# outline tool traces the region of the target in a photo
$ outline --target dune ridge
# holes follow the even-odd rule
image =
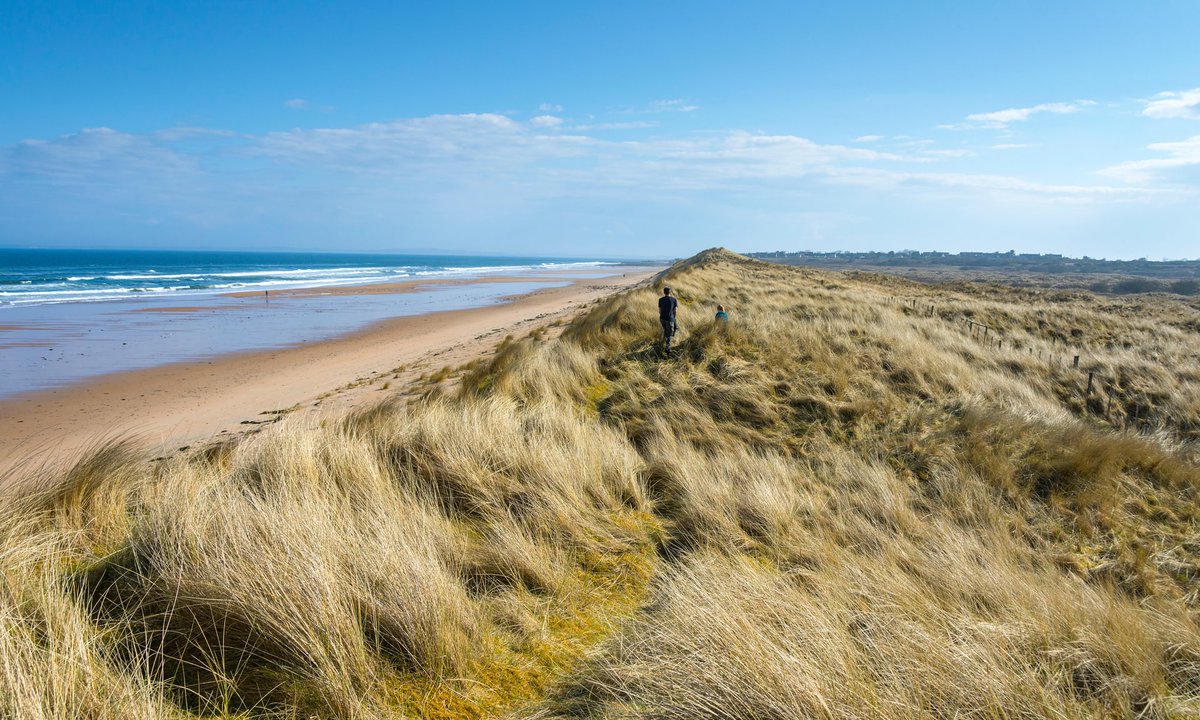
[[[1200,382],[1192,314],[1168,303],[1126,311],[1086,294],[922,285],[889,277],[782,267],[711,249],[577,315],[556,338],[544,329],[502,343],[493,356],[420,381],[419,391],[335,418],[291,416],[242,441],[220,442],[156,464],[139,448],[115,443],[81,460],[68,472],[31,479],[0,515],[0,716],[64,718],[307,717],[734,718],[1180,718],[1200,715],[1200,461]],[[654,300],[664,282],[679,296],[682,335],[670,359],[658,352]],[[1044,360],[1063,334],[1109,382],[1099,403],[1081,387],[1081,369]],[[962,317],[1003,330],[1004,348],[974,337]],[[732,310],[727,325],[711,319],[718,301]]]

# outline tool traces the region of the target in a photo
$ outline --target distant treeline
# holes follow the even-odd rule
[[[961,270],[1058,274],[1089,274],[1127,277],[1099,279],[1090,286],[1094,291],[1124,293],[1171,292],[1187,295],[1200,294],[1200,260],[1173,260],[1153,261],[1143,258],[1132,260],[1110,260],[1085,257],[1073,258],[1057,254],[1042,254],[1006,252],[963,252],[959,253],[910,251],[880,252],[787,252],[783,251],[747,253],[750,257],[788,264],[841,269],[933,268]]]

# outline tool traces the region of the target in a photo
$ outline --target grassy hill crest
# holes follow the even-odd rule
[[[717,247],[678,263],[649,284],[594,305],[561,329],[505,342],[491,359],[456,370],[413,403],[395,399],[330,423],[291,418],[248,439],[155,464],[133,447],[108,447],[9,505],[1,515],[0,717],[55,717],[1002,718],[1193,717],[1200,713],[1200,461],[1200,370],[1187,308],[1164,304],[1142,313],[1116,313],[1089,295],[921,285],[882,276],[772,266]],[[658,351],[655,295],[668,281],[681,299],[679,350],[667,359]],[[712,319],[717,302],[730,308],[728,324]]]

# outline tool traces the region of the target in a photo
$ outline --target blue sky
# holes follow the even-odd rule
[[[679,3],[90,3],[0,1],[0,245],[489,252],[621,256],[677,256],[716,244],[743,250],[932,249],[1041,251],[1105,257],[1198,257],[1200,246],[1200,3]]]

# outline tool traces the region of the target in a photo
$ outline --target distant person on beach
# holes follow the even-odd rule
[[[659,298],[658,302],[660,321],[663,331],[664,352],[669,356],[671,349],[671,342],[677,328],[676,317],[678,302],[676,298],[671,296],[671,287],[664,287],[663,296]]]
[[[728,314],[723,305],[719,304],[715,316],[715,320],[721,322],[725,322],[729,320]]]

